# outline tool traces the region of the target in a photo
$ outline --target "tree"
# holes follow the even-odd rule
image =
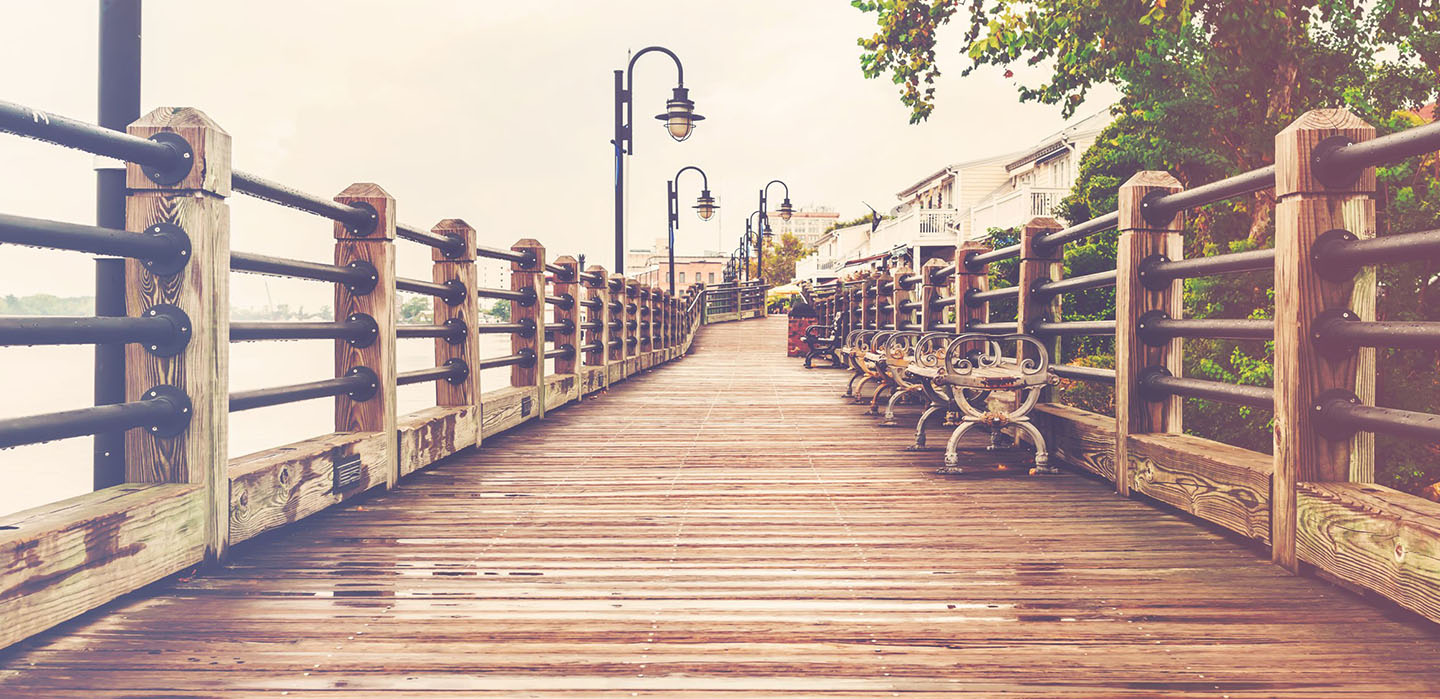
[[[772,286],[779,286],[793,281],[795,277],[796,261],[802,257],[811,254],[814,250],[800,241],[793,233],[782,233],[778,245],[767,239],[763,256],[762,277],[766,284]]]
[[[510,301],[503,299],[494,302],[487,312],[488,314],[500,319],[508,320],[510,317]]]
[[[433,302],[429,296],[411,295],[401,305],[399,311],[399,321],[403,323],[427,323],[432,322],[433,314]]]

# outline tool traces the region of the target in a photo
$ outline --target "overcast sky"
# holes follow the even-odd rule
[[[939,106],[929,123],[912,127],[889,79],[863,80],[855,38],[873,32],[873,19],[841,0],[611,1],[306,0],[225,2],[145,0],[143,105],[200,107],[233,135],[235,166],[328,197],[355,181],[377,181],[396,197],[401,221],[425,227],[444,217],[462,217],[476,226],[484,243],[505,247],[520,237],[537,237],[553,255],[582,252],[608,267],[612,261],[612,70],[624,66],[628,51],[659,43],[679,54],[697,110],[707,117],[688,142],[674,144],[651,116],[662,111],[676,76],[667,59],[652,53],[639,62],[636,74],[636,154],[628,160],[630,241],[641,245],[664,234],[664,181],[685,164],[704,167],[723,208],[717,222],[703,224],[689,212],[700,182],[684,180],[678,253],[734,248],[761,184],[775,177],[788,182],[796,206],[827,205],[849,218],[864,213],[863,199],[882,211],[895,203],[894,193],[948,163],[1017,149],[1062,126],[1057,107],[1018,103],[1013,83],[992,70],[961,79],[956,28],[951,28],[941,56],[949,70],[939,89]],[[95,119],[97,3],[93,0],[6,4],[0,35],[0,98],[90,121]],[[0,137],[0,212],[93,223],[93,171],[90,157],[11,137]],[[233,249],[322,260],[332,253],[329,223],[236,196],[233,200]],[[89,294],[92,267],[84,256],[0,248],[0,293]],[[325,303],[331,293],[319,285],[237,278],[234,303]],[[427,253],[402,242],[402,273],[425,276]],[[1083,113],[1104,107],[1098,97]]]

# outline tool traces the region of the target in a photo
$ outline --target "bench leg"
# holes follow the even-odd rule
[[[906,451],[920,451],[925,449],[926,443],[926,424],[928,420],[941,411],[943,407],[941,404],[932,402],[921,415],[917,423],[914,444],[906,448]]]
[[[918,389],[914,387],[909,387],[893,393],[887,404],[883,419],[880,424],[883,426],[894,426],[898,424],[894,413],[894,409],[900,399],[917,391]]]
[[[961,423],[954,431],[947,442],[944,460],[944,466],[935,472],[942,474],[962,474],[964,470],[959,463],[958,447],[965,434],[980,423],[967,420]]]
[[[883,396],[888,392],[894,395],[894,384],[884,383],[878,386],[871,399],[869,408],[865,413],[871,415],[879,415],[879,404]]]
[[[872,381],[876,381],[875,377],[868,375],[863,375],[860,382],[855,387],[851,402],[857,403],[857,404],[862,402],[866,399],[863,393],[866,384]]]
[[[1031,472],[1037,474],[1057,474],[1061,471],[1049,464],[1048,448],[1044,436],[1036,426],[1028,420],[1013,422],[1013,425],[1030,436],[1035,446],[1035,467]]]
[[[842,396],[848,398],[855,396],[856,381],[861,378],[864,374],[856,371],[852,376],[847,385],[847,388],[845,392]]]

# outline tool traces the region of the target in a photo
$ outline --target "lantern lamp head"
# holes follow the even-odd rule
[[[668,132],[675,141],[685,141],[691,134],[696,123],[705,118],[694,112],[694,103],[688,97],[688,89],[681,87],[675,87],[672,97],[666,104],[666,112],[655,117],[658,120],[665,122]]]
[[[789,221],[794,213],[794,209],[788,197],[786,197],[778,209],[778,212],[782,220]]]
[[[709,190],[705,189],[701,193],[697,200],[697,205],[694,207],[699,218],[703,221],[707,221],[711,219],[715,211],[719,206],[715,201]]]

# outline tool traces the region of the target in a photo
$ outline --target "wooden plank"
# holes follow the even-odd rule
[[[775,318],[705,328],[687,359],[488,441],[403,481],[236,548],[229,565],[157,587],[0,657],[0,697],[277,696],[412,697],[486,693],[507,696],[911,696],[1093,698],[1101,697],[1402,698],[1431,696],[1440,680],[1440,640],[1432,628],[1378,609],[1317,579],[1290,575],[1249,548],[1142,498],[1117,498],[1108,484],[1077,475],[958,477],[937,475],[938,452],[905,452],[911,432],[886,428],[841,398],[845,372],[810,370],[784,355],[786,321]],[[1023,464],[1024,453],[986,455],[981,442],[965,444],[973,458]]]
[[[580,390],[582,395],[588,395],[603,390],[607,385],[606,372],[606,366],[588,366],[582,368],[580,382]]]
[[[1269,455],[1185,434],[1141,434],[1130,436],[1128,448],[1130,488],[1132,492],[1138,492],[1246,536],[1268,543],[1270,534],[1271,474],[1271,459]]]
[[[1036,406],[1032,416],[1042,427],[1053,457],[1086,470],[1111,482],[1116,479],[1114,418],[1062,404],[1044,403]]]
[[[434,339],[436,366],[442,366],[453,360],[464,362],[470,371],[465,380],[457,384],[444,380],[435,382],[436,406],[458,406],[475,407],[480,393],[479,344],[479,333],[475,332],[478,322],[477,274],[475,264],[476,230],[461,219],[445,219],[433,226],[431,232],[447,237],[458,237],[462,242],[460,252],[451,257],[439,248],[432,248],[432,280],[438,283],[457,282],[463,285],[467,293],[460,303],[453,305],[438,296],[433,299],[433,322],[439,326],[451,321],[463,323],[468,332],[460,343],[452,343],[446,338]],[[407,472],[402,457],[401,472]]]
[[[545,392],[547,404],[547,411],[556,409],[579,398],[580,394],[580,387],[579,382],[574,374],[558,374],[545,377]]]
[[[481,393],[481,440],[539,416],[539,407],[537,397],[538,388],[533,386],[511,387]]]
[[[1302,483],[1297,486],[1297,553],[1299,560],[1313,565],[1338,578],[1373,591],[1433,621],[1440,621],[1440,504],[1374,484],[1332,483]]]
[[[232,541],[238,542],[303,519],[376,486],[386,484],[390,467],[390,456],[395,450],[388,435],[380,432],[351,432],[330,434],[258,452],[230,460],[228,524]],[[362,460],[359,479],[352,485],[336,493],[334,467],[337,462],[350,460],[357,456]]]
[[[423,468],[463,449],[478,444],[479,430],[478,422],[479,408],[470,406],[437,406],[397,417],[397,437],[399,465],[402,476]]]
[[[0,621],[0,649],[75,617],[141,587],[202,561],[206,550],[207,491],[201,484],[124,484],[0,518]],[[20,696],[8,693],[0,685],[0,695]]]

